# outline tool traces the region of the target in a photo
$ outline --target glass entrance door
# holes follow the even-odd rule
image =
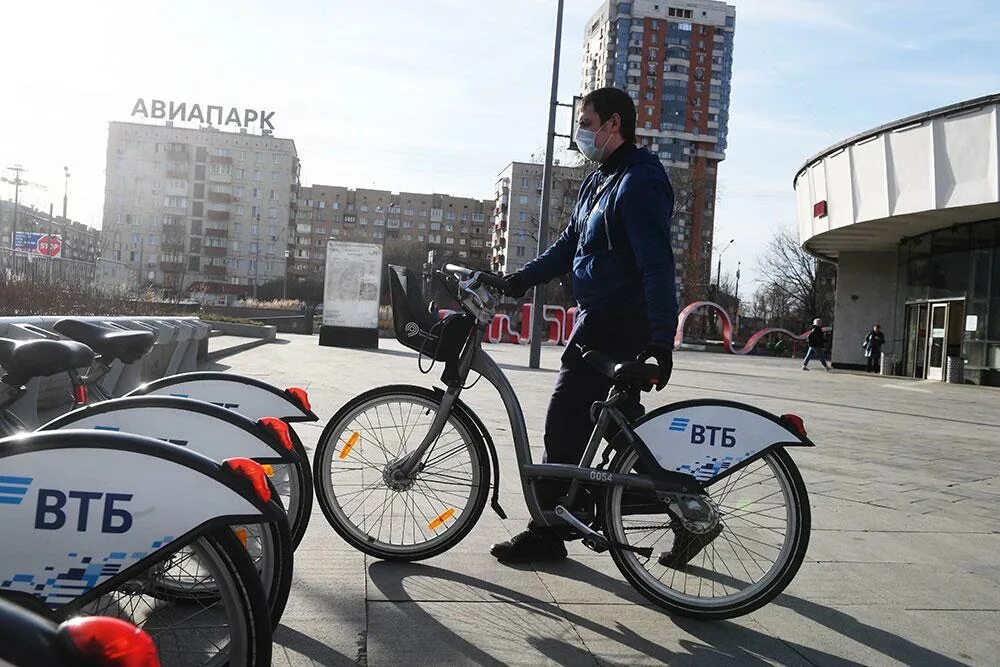
[[[947,346],[947,329],[949,304],[944,303],[931,304],[929,332],[927,350],[927,363],[926,378],[932,380],[943,380]]]
[[[904,374],[910,377],[924,379],[927,355],[927,329],[929,313],[929,305],[925,303],[907,305],[906,316],[907,321],[906,326],[907,337],[906,342],[906,354]]]

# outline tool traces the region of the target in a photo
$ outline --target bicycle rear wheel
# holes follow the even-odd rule
[[[293,448],[298,459],[293,463],[270,464],[269,477],[287,512],[292,548],[297,548],[305,533],[311,516],[313,503],[313,480],[308,455],[298,436],[293,435]]]
[[[463,538],[478,520],[486,503],[489,487],[489,462],[487,448],[478,430],[460,412],[451,412],[441,434],[424,455],[423,461],[410,479],[392,480],[390,467],[417,447],[437,414],[439,399],[431,390],[410,386],[386,386],[365,393],[349,401],[329,422],[321,436],[314,459],[314,476],[318,501],[330,525],[353,547],[384,560],[421,560],[444,552]]]
[[[293,554],[288,526],[283,522],[265,523],[234,526],[232,530],[250,557],[262,585],[270,612],[271,624],[274,629],[279,624],[289,596],[293,569]],[[203,581],[200,572],[191,572],[187,565],[186,554],[183,550],[177,553],[178,564],[166,563],[153,582],[152,593],[163,600],[210,600],[219,596],[219,592]]]
[[[184,665],[214,666],[233,665],[267,666],[271,664],[271,629],[267,603],[259,578],[247,552],[229,527],[213,531],[165,557],[149,569],[84,605],[65,610],[66,618],[80,614],[109,616],[123,619],[145,630],[155,642],[163,666]],[[157,582],[162,581],[164,571],[183,572],[191,592],[206,588],[210,595],[165,599],[155,593]]]
[[[604,507],[605,532],[613,559],[627,580],[652,602],[675,614],[709,620],[724,619],[751,613],[781,593],[795,575],[807,551],[810,527],[810,511],[805,486],[790,456],[782,449],[775,449],[706,489],[706,494],[719,513],[722,530],[710,543],[702,547],[686,565],[673,568],[659,563],[660,555],[670,552],[678,539],[689,540],[690,536],[656,499],[616,485],[608,488]],[[639,454],[630,446],[618,454],[608,470],[618,473],[634,473]],[[652,547],[652,556],[648,558],[620,546]]]

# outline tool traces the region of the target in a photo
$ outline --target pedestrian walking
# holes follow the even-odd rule
[[[808,349],[803,361],[802,370],[809,370],[808,365],[811,359],[818,358],[825,370],[830,372],[830,368],[827,363],[824,347],[825,345],[825,335],[822,328],[822,322],[820,318],[815,318],[807,339]]]
[[[880,324],[875,323],[871,331],[866,336],[862,345],[865,351],[866,363],[866,372],[880,372],[881,349],[885,341],[885,337],[881,330]]]

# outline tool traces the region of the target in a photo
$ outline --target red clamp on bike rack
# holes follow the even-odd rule
[[[280,444],[289,451],[295,451],[288,424],[282,420],[274,417],[264,417],[257,422],[267,431],[277,438]]]
[[[306,390],[298,387],[291,387],[284,390],[288,395],[292,397],[305,412],[311,412],[311,405]]]
[[[271,501],[271,491],[267,480],[267,476],[262,466],[256,462],[247,458],[237,457],[224,460],[223,465],[228,468],[239,476],[249,480],[257,496],[262,502],[267,503]]]

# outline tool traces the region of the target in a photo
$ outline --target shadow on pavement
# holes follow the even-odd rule
[[[273,637],[273,643],[302,655],[318,664],[334,666],[346,665],[357,666],[357,661],[349,658],[311,637],[282,624],[276,628]]]
[[[671,623],[702,642],[681,639],[679,643],[684,651],[674,651],[640,635],[623,622],[615,622],[611,628],[560,607],[557,603],[543,601],[505,587],[451,571],[415,563],[401,565],[387,562],[376,562],[369,567],[370,580],[390,601],[407,604],[407,618],[420,628],[422,637],[434,637],[440,652],[442,641],[454,655],[474,664],[499,665],[503,663],[454,631],[423,609],[419,589],[412,595],[405,584],[407,578],[431,578],[481,591],[482,601],[505,604],[475,604],[476,612],[489,615],[487,630],[492,638],[509,630],[558,664],[581,664],[594,661],[591,656],[583,653],[579,646],[543,633],[549,622],[563,620],[586,633],[598,635],[597,644],[617,643],[655,660],[672,665],[702,665],[726,662],[744,665],[783,664],[788,661],[790,652],[811,660],[819,658],[826,665],[856,664],[837,656],[776,638],[768,634],[727,621],[706,622],[675,618],[663,613],[664,623]],[[624,584],[582,565],[589,582],[616,595]],[[957,664],[936,653],[915,647],[917,651],[910,652],[908,662]],[[538,622],[526,623],[523,616],[516,617],[510,613],[513,607],[537,617]],[[438,657],[445,663],[450,657],[439,652]],[[464,622],[474,624],[477,619],[468,617]],[[865,643],[865,637],[851,637]],[[550,571],[561,573],[554,566]]]
[[[964,664],[934,651],[918,645],[900,636],[865,623],[842,611],[787,594],[782,594],[769,604],[787,608],[858,643],[869,647],[890,658],[906,664],[960,665]],[[562,563],[539,564],[538,570],[587,582],[605,591],[621,597],[628,597],[622,593],[631,588],[627,583],[597,571],[578,561],[568,560]],[[671,617],[676,626],[710,644],[715,645],[716,633],[712,630],[719,622],[703,622],[681,617]],[[825,662],[830,655],[812,648],[801,646],[782,640],[788,646],[807,659],[823,657]],[[720,583],[728,585],[735,583],[716,571],[713,575],[721,579]],[[746,634],[754,631],[740,628],[741,632]],[[849,664],[849,662],[836,657],[840,663]]]

